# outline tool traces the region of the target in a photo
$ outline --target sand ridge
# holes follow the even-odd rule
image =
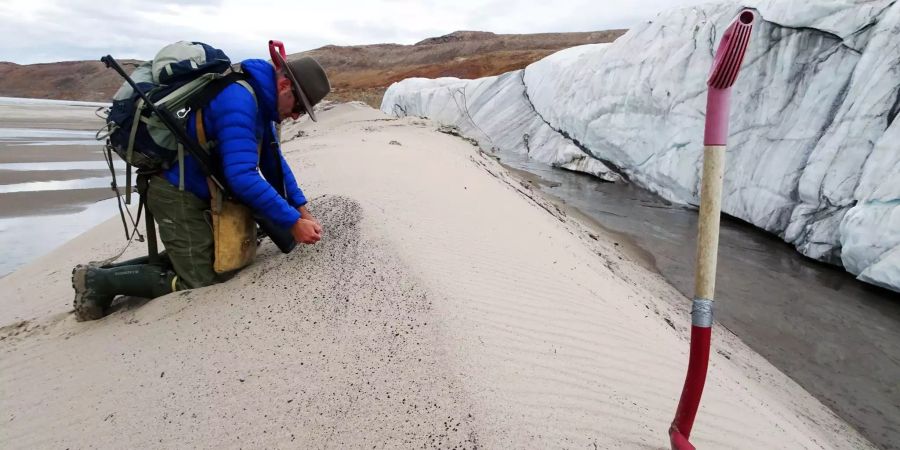
[[[286,155],[326,229],[322,243],[283,256],[267,243],[255,264],[225,284],[142,302],[130,302],[102,321],[79,325],[70,317],[68,269],[84,255],[106,256],[120,245],[115,221],[109,221],[41,259],[0,280],[3,294],[0,349],[0,403],[6,405],[0,438],[15,448],[57,446],[200,447],[212,446],[358,448],[362,447],[563,448],[663,448],[686,366],[688,318],[686,300],[660,278],[632,261],[610,237],[584,227],[465,141],[435,132],[436,126],[423,119],[392,119],[361,104],[344,104],[322,112],[320,123],[302,122],[284,129]],[[704,448],[867,448],[869,444],[801,389],[721,328],[716,328],[710,379],[692,441]]]

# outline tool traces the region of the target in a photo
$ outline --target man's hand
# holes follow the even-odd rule
[[[298,208],[297,209],[300,214],[302,219],[310,220],[316,224],[318,228],[319,233],[323,232],[321,224],[308,210],[305,205]]]
[[[295,222],[291,228],[291,234],[298,243],[309,244],[314,244],[320,240],[322,229],[319,224],[311,220],[301,218],[296,222]]]

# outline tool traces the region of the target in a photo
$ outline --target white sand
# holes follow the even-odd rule
[[[147,303],[133,300],[103,320],[79,324],[71,317],[69,271],[76,262],[110,256],[122,243],[117,217],[0,281],[0,397],[0,440],[5,448],[263,447],[318,448],[478,447],[483,448],[665,448],[687,361],[688,302],[662,279],[638,266],[605,235],[592,240],[587,229],[535,194],[464,140],[434,132],[434,124],[414,119],[393,120],[368,107],[350,103],[322,113],[320,122],[288,126],[284,135],[307,134],[285,144],[286,153],[327,232],[322,242],[284,256],[267,243],[256,263],[225,284],[167,296]],[[691,441],[703,448],[866,448],[871,445],[798,386],[724,330],[716,328],[709,380]]]

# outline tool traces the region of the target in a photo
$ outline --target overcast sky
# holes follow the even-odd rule
[[[0,0],[0,61],[10,61],[21,64],[92,59],[108,54],[120,59],[150,59],[163,45],[180,40],[202,41],[222,49],[235,61],[253,57],[268,58],[267,43],[269,39],[282,39],[289,54],[329,44],[346,45],[385,43],[412,44],[425,38],[443,35],[458,30],[474,30],[501,33],[522,33],[588,31],[630,27],[642,20],[652,19],[661,10],[706,2],[710,0],[567,0],[559,2],[544,0],[420,0],[361,0],[357,1],[251,0]]]

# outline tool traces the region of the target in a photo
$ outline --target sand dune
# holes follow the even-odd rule
[[[176,447],[401,448],[416,447],[511,448],[666,448],[666,431],[677,401],[687,358],[688,302],[658,276],[643,269],[606,234],[588,229],[526,187],[493,160],[462,140],[435,132],[435,125],[422,119],[393,119],[360,104],[345,104],[322,113],[320,122],[287,126],[285,151],[326,230],[324,241],[283,256],[267,242],[255,264],[224,285],[169,295],[149,302],[128,300],[104,320],[79,324],[71,317],[69,271],[76,262],[110,256],[122,245],[116,217],[0,281],[0,405],[0,439],[7,448],[62,447]],[[715,333],[711,375],[692,440],[701,448],[866,448],[870,445],[817,401],[720,327]]]

